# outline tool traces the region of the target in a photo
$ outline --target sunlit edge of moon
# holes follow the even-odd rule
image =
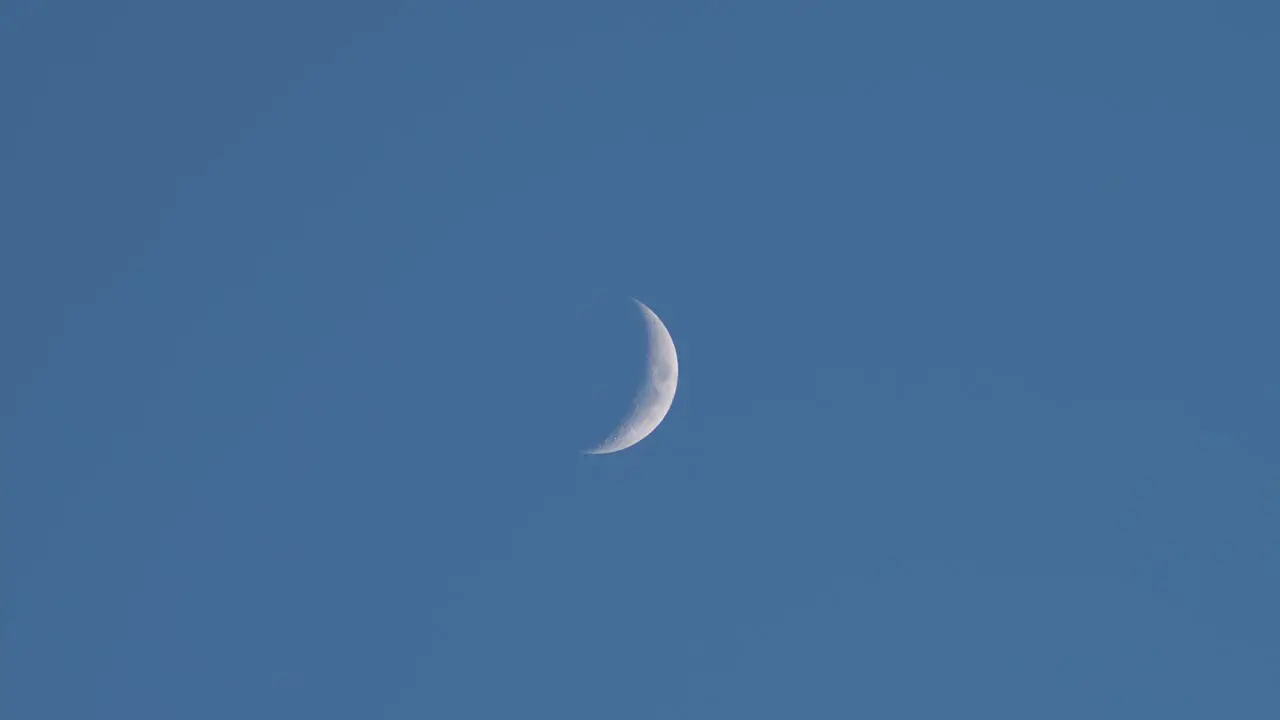
[[[614,453],[631,447],[647,437],[661,424],[673,404],[678,382],[678,359],[674,343],[668,330],[656,313],[639,300],[631,298],[645,316],[648,335],[648,360],[645,380],[634,397],[632,411],[622,419],[613,432],[601,443],[592,449],[584,450],[582,454],[599,455]],[[666,372],[669,367],[669,378]]]

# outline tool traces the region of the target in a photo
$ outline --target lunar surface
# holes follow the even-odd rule
[[[633,300],[645,316],[648,334],[648,365],[645,380],[635,395],[631,412],[623,419],[611,435],[599,445],[585,452],[589,454],[604,454],[616,452],[631,447],[652,433],[662,421],[672,405],[676,391],[678,376],[678,364],[675,346],[667,329],[655,313],[643,303]]]

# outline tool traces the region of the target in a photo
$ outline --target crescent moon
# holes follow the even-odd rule
[[[636,393],[631,411],[608,438],[595,448],[585,451],[586,454],[605,454],[620,451],[635,445],[654,431],[667,414],[674,400],[678,378],[678,362],[675,345],[666,327],[654,312],[644,304],[632,298],[646,319],[648,338],[648,366],[645,381]]]

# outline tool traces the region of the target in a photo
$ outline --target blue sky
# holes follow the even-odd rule
[[[786,3],[34,2],[0,5],[0,492],[0,716],[19,718],[1027,718],[1275,718],[1280,710],[1280,344],[1275,333],[1280,189],[1279,10],[1266,3]],[[618,455],[582,456],[624,412],[644,368],[645,331],[630,296],[659,313],[680,349],[681,384],[669,417],[649,439]]]

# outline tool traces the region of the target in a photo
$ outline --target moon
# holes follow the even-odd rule
[[[648,335],[648,366],[645,380],[635,395],[631,411],[601,445],[583,452],[587,454],[608,454],[629,448],[642,440],[654,431],[668,413],[675,396],[678,377],[678,363],[675,345],[666,327],[651,308],[632,298],[645,317]]]

